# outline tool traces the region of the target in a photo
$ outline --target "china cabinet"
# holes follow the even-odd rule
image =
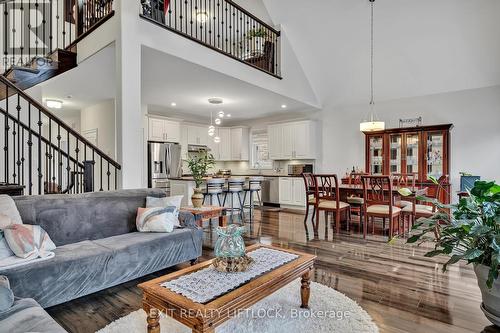
[[[435,189],[430,180],[431,176],[437,179],[444,174],[449,174],[450,166],[450,149],[449,145],[450,131],[454,125],[446,124],[444,125],[420,126],[421,127],[387,129],[383,131],[369,132],[365,132],[366,137],[365,142],[365,167],[368,172],[375,175],[398,173],[416,173],[418,176],[417,184],[421,186],[428,186],[431,194]],[[442,198],[448,201],[448,198]]]

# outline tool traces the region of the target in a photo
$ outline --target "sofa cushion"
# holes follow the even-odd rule
[[[95,243],[108,249],[113,252],[113,258],[109,263],[108,268],[108,277],[114,277],[113,284],[118,284],[140,276],[143,276],[151,273],[201,256],[201,244],[202,230],[198,229],[180,228],[176,228],[170,233],[143,233],[137,232],[124,235],[119,235],[103,239],[92,241]]]
[[[12,307],[8,311],[0,312],[0,332],[19,333],[31,332],[50,333],[65,333],[66,331],[50,317],[36,301],[32,299],[16,299]]]
[[[1,274],[5,275],[9,278],[12,290],[17,297],[33,298],[45,307],[68,301],[95,291],[109,287],[107,277],[107,266],[113,255],[112,251],[90,241],[83,241],[77,243],[64,245],[54,250],[55,257],[48,260],[36,260],[26,265],[0,270]]]
[[[160,189],[143,189],[141,190],[126,190],[106,192],[97,192],[73,195],[52,195],[15,197],[14,200],[21,215],[23,223],[39,225],[49,234],[57,246],[79,242],[85,240],[93,240],[136,231],[135,220],[138,207],[144,207],[148,196],[165,197],[165,192]]]

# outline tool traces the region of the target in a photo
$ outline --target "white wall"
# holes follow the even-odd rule
[[[394,100],[376,104],[376,109],[379,117],[386,122],[386,128],[398,127],[399,118],[414,118],[422,115],[424,125],[453,123],[454,127],[451,132],[451,166],[450,175],[455,191],[459,185],[459,172],[463,171],[482,176],[483,179],[500,180],[500,86]],[[361,105],[354,105],[342,107],[325,107],[320,117],[323,123],[323,147],[322,161],[318,161],[323,171],[333,171],[339,174],[344,174],[347,168],[354,166],[364,167],[364,136],[359,130],[359,124],[367,114],[368,108],[368,103]]]
[[[111,99],[110,100],[106,100],[81,110],[81,129],[80,133],[83,133],[88,130],[97,129],[98,135],[97,147],[114,159],[116,155],[116,132],[115,109],[115,101]]]

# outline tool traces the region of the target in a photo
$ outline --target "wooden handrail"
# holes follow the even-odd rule
[[[85,166],[79,161],[78,161],[73,157],[64,151],[62,150],[56,145],[41,135],[33,129],[19,120],[11,114],[6,112],[3,108],[0,108],[0,112],[4,115],[8,116],[8,118],[14,122],[19,124],[23,129],[27,131],[36,137],[36,138],[40,138],[44,143],[52,148],[52,149],[57,150],[61,153],[61,155],[68,159],[72,162],[78,165],[78,167],[82,168]]]
[[[81,142],[101,156],[105,161],[109,163],[117,169],[121,171],[121,165],[115,161],[105,153],[69,126],[62,120],[47,110],[46,111],[45,107],[36,101],[24,92],[18,88],[6,78],[0,75],[0,82],[11,89],[12,89],[29,103],[38,109],[46,116],[55,122],[69,133],[77,138]],[[9,97],[6,97],[7,103]]]
[[[259,24],[260,24],[270,30],[278,36],[280,36],[280,31],[277,30],[266,23],[264,22],[253,14],[248,11],[242,7],[231,0],[224,0],[229,3],[236,8],[245,14],[249,16],[253,19],[259,22]]]

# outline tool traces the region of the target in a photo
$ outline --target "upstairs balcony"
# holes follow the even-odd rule
[[[140,16],[144,19],[192,40],[209,48],[278,78],[281,79],[280,60],[280,32],[264,22],[240,6],[229,0],[141,0],[142,10]]]

